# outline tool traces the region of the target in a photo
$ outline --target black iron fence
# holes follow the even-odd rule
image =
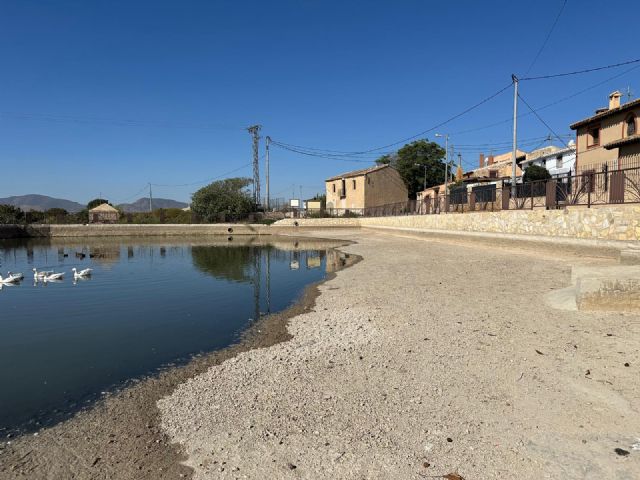
[[[595,205],[640,203],[640,167],[620,170],[606,171],[596,173],[590,172],[574,175],[559,176],[551,179],[517,184],[513,187],[506,182],[487,185],[479,185],[469,188],[465,186],[452,188],[447,196],[443,194],[433,197],[428,197],[420,201],[413,200],[373,207],[344,209],[336,208],[328,208],[313,215],[320,217],[366,217],[455,213],[463,213],[481,211],[518,210],[541,208],[554,209],[576,206],[590,207]]]

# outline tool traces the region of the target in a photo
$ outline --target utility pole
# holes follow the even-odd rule
[[[152,212],[152,192],[151,183],[149,183],[149,212]]]
[[[269,161],[269,145],[271,140],[269,136],[266,136],[265,141],[266,139],[266,164],[265,162],[266,178],[265,176],[266,182],[266,211],[270,211],[270,191],[269,168],[270,168]]]
[[[519,81],[517,77],[512,73],[512,78],[514,85],[514,92],[513,115],[513,134],[512,157],[512,162],[511,195],[514,199],[516,196],[516,168],[517,146],[517,117],[518,95],[518,87]]]
[[[448,195],[448,182],[450,174],[449,169],[450,164],[451,160],[450,159],[453,155],[453,145],[450,147],[451,151],[446,153],[445,162],[445,195]]]
[[[252,135],[253,143],[253,195],[254,203],[256,206],[261,203],[260,194],[259,161],[259,132],[261,128],[261,125],[254,125],[247,128],[247,131]]]

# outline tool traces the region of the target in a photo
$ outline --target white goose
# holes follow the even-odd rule
[[[17,279],[18,280],[23,280],[24,278],[24,274],[22,273],[13,272],[9,271],[7,275],[9,277],[13,277]]]
[[[0,274],[0,284],[6,285],[9,284],[15,283],[19,281],[19,279],[11,276],[3,278]]]
[[[80,271],[78,271],[74,266],[71,270],[73,271],[74,277],[74,278],[78,278],[91,276],[93,271],[91,268],[87,268]]]
[[[62,280],[64,276],[65,272],[60,272],[62,273],[51,273],[43,277],[43,279],[45,282],[58,280]]]
[[[34,280],[40,280],[44,279],[47,275],[50,275],[54,273],[53,271],[37,271],[37,269],[35,268],[33,268],[34,276]]]

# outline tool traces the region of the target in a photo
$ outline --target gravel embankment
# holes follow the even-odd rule
[[[290,320],[291,341],[245,352],[186,381],[158,402],[162,427],[172,440],[182,445],[197,479],[222,478],[278,479],[415,479],[457,472],[466,479],[640,479],[640,452],[631,448],[640,436],[640,353],[640,324],[638,316],[553,310],[543,302],[544,293],[568,285],[571,265],[611,261],[586,257],[580,252],[556,254],[553,250],[460,245],[363,231],[348,233],[357,243],[343,250],[364,256],[362,261],[321,286],[314,310]]]

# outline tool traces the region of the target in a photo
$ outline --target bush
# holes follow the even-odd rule
[[[529,165],[525,170],[523,176],[523,182],[525,183],[544,180],[551,179],[551,176],[547,169],[544,167],[536,165]]]

